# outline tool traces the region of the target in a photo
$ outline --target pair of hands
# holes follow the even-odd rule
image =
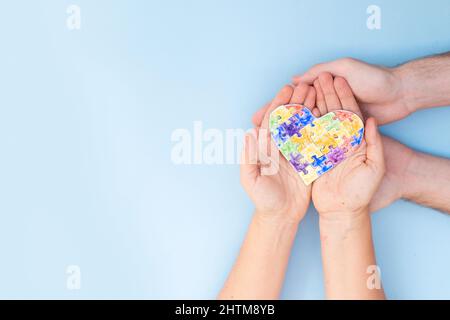
[[[312,187],[306,187],[284,157],[265,156],[261,150],[257,153],[258,159],[249,159],[254,151],[261,147],[261,142],[268,138],[267,145],[271,145],[268,127],[268,118],[271,111],[280,105],[291,103],[305,104],[317,118],[331,111],[344,108],[357,114],[362,118],[362,113],[367,117],[375,117],[381,125],[408,116],[412,111],[402,93],[402,77],[396,70],[373,66],[353,59],[343,59],[315,66],[302,76],[294,77],[295,87],[286,86],[277,95],[273,101],[254,114],[253,121],[255,128],[253,134],[246,136],[244,159],[241,172],[241,182],[255,204],[257,213],[264,218],[289,220],[298,223],[306,213],[311,197],[321,217],[340,218],[359,213],[369,206],[372,212],[389,204],[402,196],[401,177],[412,156],[412,150],[389,138],[380,136],[377,131],[375,121],[369,118],[366,124],[365,139],[357,151],[340,165],[316,181]],[[278,161],[279,170],[273,175],[264,175],[264,168],[272,161]],[[384,155],[387,167],[384,176],[383,145],[385,150]],[[357,101],[363,110],[361,114]],[[330,72],[338,76],[334,79]],[[349,81],[350,85],[341,76]]]
[[[374,118],[369,118],[366,123],[365,130],[365,136],[359,148],[348,158],[338,166],[316,181],[310,186],[306,186],[285,158],[278,155],[278,151],[271,140],[268,128],[268,119],[272,110],[283,104],[303,104],[311,110],[315,116],[319,117],[331,111],[342,109],[354,112],[362,118],[361,112],[351,89],[346,80],[340,77],[335,78],[329,73],[321,73],[313,86],[300,82],[295,87],[285,86],[276,96],[273,101],[255,114],[253,121],[256,127],[251,134],[246,135],[241,172],[241,181],[244,188],[256,206],[256,212],[263,219],[280,220],[298,223],[305,216],[311,197],[321,218],[333,220],[350,219],[368,211],[370,202],[381,182],[385,172],[382,142]],[[276,168],[275,173],[267,174],[266,170],[267,166]],[[271,146],[269,151],[266,146]]]

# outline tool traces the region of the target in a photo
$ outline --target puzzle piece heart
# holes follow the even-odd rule
[[[342,110],[338,110],[329,113],[319,118],[315,118],[309,109],[301,105],[295,104],[283,105],[271,112],[269,125],[272,137],[280,151],[298,173],[306,185],[310,184],[319,177],[338,165],[351,154],[361,143],[364,131],[364,126],[362,120],[355,114],[351,112]]]

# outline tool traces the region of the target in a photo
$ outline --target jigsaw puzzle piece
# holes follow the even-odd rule
[[[299,153],[309,145],[313,143],[308,130],[309,127],[304,127],[306,128],[301,129],[299,135],[295,135],[291,137],[291,141],[296,144],[297,144]]]
[[[320,156],[322,157],[318,157],[315,155],[311,158],[313,158],[312,166],[315,167],[316,167],[318,176],[319,175],[322,175],[333,168],[333,166],[330,160],[324,155]]]
[[[329,121],[326,122],[326,130],[329,131],[337,131],[341,130],[342,126],[342,122],[336,117],[334,113],[331,113],[331,115]]]
[[[357,133],[358,134],[353,135],[351,145],[354,147],[356,147],[361,144],[363,136],[363,133],[364,129],[362,128],[361,127]]]
[[[301,172],[306,175],[309,172],[305,169],[310,165],[305,161],[303,160],[304,156],[298,153],[291,153],[289,162],[290,162],[297,172]]]
[[[313,143],[311,144],[310,144],[303,149],[302,148],[301,153],[304,157],[304,158],[307,162],[311,163],[314,161],[314,157],[319,157],[323,156],[323,154],[319,148]]]
[[[298,153],[297,146],[297,145],[290,140],[289,140],[279,147],[279,148],[281,152],[287,159],[287,160],[291,160],[290,155]]]
[[[299,135],[300,130],[305,126],[301,123],[300,116],[299,114],[294,114],[293,116],[288,119],[288,121],[284,122],[282,125],[285,129],[288,135],[291,137],[295,135]]]
[[[302,107],[301,112],[302,113],[298,113],[299,117],[299,120],[303,127],[310,125],[313,127],[314,127],[314,122],[315,118],[312,114],[310,110],[305,107]]]
[[[310,184],[318,178],[319,176],[317,172],[313,167],[309,165],[309,166],[306,167],[306,173],[300,172],[300,176],[306,185],[308,185]]]
[[[356,135],[361,128],[361,122],[359,121],[353,120],[351,121],[347,120],[342,122],[342,125],[347,132],[350,136]]]
[[[281,124],[280,118],[278,116],[272,115],[271,116],[269,120],[269,128],[271,128],[271,130],[275,130],[273,129],[277,127]]]
[[[271,134],[276,143],[279,147],[283,145],[284,143],[288,141],[289,137],[284,127],[280,126],[281,127],[277,127],[271,130]]]
[[[311,139],[313,140],[314,144],[318,146],[323,154],[325,154],[329,152],[329,148],[332,147],[336,147],[337,145],[337,141],[330,134],[326,133],[324,134],[319,136],[315,136],[315,137]]]
[[[292,115],[292,114],[289,108],[285,107],[275,109],[272,113],[271,116],[275,117],[275,119],[277,119],[279,124],[287,121]]]
[[[348,152],[352,147],[352,143],[353,139],[345,135],[344,135],[341,140],[339,144],[340,148],[341,148],[347,151],[344,152]]]
[[[326,154],[326,157],[330,163],[334,166],[335,166],[344,160],[346,157],[345,155],[347,151],[346,149],[338,147],[330,147],[330,150],[328,154]]]
[[[338,110],[334,112],[335,114],[335,118],[342,122],[347,121],[348,121],[352,122],[355,118],[356,115],[352,113],[339,110]]]
[[[327,133],[326,127],[320,122],[315,122],[315,126],[313,127],[308,127],[309,129],[309,135],[310,135],[312,140],[317,139],[321,136]]]

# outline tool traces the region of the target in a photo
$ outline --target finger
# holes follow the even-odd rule
[[[263,120],[264,116],[266,113],[271,104],[271,102],[267,103],[263,106],[263,107],[256,111],[252,117],[252,122],[255,127],[260,127]]]
[[[257,132],[254,128],[244,136],[244,142],[243,151],[241,157],[241,168],[240,172],[241,182],[244,186],[251,186],[256,180],[260,172],[258,161],[258,155]]]
[[[295,84],[302,82],[309,84],[312,84],[317,77],[322,73],[327,72],[331,73],[335,75],[346,76],[342,74],[344,73],[344,65],[341,60],[337,60],[331,62],[316,64],[305,73],[302,75],[298,75],[293,77],[292,82]]]
[[[328,112],[329,112],[342,109],[340,101],[334,87],[334,83],[333,76],[329,73],[323,73],[319,75],[318,79],[323,92]]]
[[[276,174],[279,172],[280,160],[280,153],[274,141],[269,138],[269,139],[265,140],[267,141],[269,150],[268,157],[264,163],[260,168],[260,175],[263,176],[268,176]],[[261,139],[260,142],[259,147],[261,147]]]
[[[291,85],[286,85],[280,90],[273,100],[267,111],[264,116],[261,126],[258,132],[258,144],[259,160],[263,165],[270,164],[271,148],[271,139],[269,126],[269,122],[270,114],[273,110],[282,105],[288,104],[291,99],[293,93],[293,89]]]
[[[366,156],[367,156],[366,164],[373,168],[382,175],[384,172],[384,159],[382,142],[380,134],[377,127],[376,121],[374,118],[370,118],[366,121],[365,134],[365,139],[367,146]]]
[[[313,110],[315,104],[316,96],[316,90],[313,88],[315,87],[310,86],[304,104],[309,110]]]
[[[290,103],[295,104],[303,104],[307,96],[309,90],[309,86],[307,84],[301,83],[295,87],[291,98]]]
[[[267,129],[268,127],[269,120],[270,114],[273,110],[282,105],[288,104],[291,98],[293,93],[293,89],[291,85],[286,85],[281,89],[272,101],[264,116],[263,121],[261,124],[261,128],[263,128]]]
[[[336,77],[334,80],[334,86],[337,94],[339,98],[343,109],[350,111],[358,115],[362,120],[363,117],[360,109],[352,91],[348,83],[344,78],[340,77]]]
[[[318,108],[317,107],[313,109],[312,112],[313,114],[316,118],[321,116],[321,114]]]
[[[315,80],[314,82],[314,86],[316,93],[316,104],[317,108],[314,109],[319,111],[319,115],[317,115],[315,114],[316,117],[321,117],[319,116],[324,115],[328,112],[327,110],[327,106],[325,100],[324,94],[321,87],[319,80]]]
[[[270,129],[260,127],[258,130],[257,148],[258,150],[258,159],[260,166],[261,174],[263,171],[263,167],[270,166],[273,160],[277,160],[276,158],[278,155],[278,149],[271,136]]]

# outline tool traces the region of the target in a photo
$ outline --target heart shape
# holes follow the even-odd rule
[[[364,130],[364,125],[361,119],[354,113],[343,110],[336,110],[316,119],[307,107],[297,104],[281,105],[270,113],[269,125],[272,137],[281,153],[292,165],[307,186],[350,156],[362,141]]]

